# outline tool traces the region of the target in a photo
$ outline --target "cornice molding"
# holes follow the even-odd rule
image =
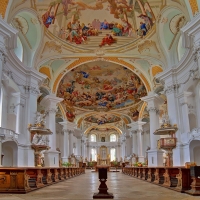
[[[187,48],[186,49],[186,51],[181,60],[174,66],[170,67],[163,72],[160,73],[156,75],[156,79],[157,77],[162,83],[166,81],[167,79],[172,77],[176,77],[180,74],[182,76],[179,76],[178,80],[184,80],[185,78],[186,73],[191,73],[189,70],[192,68],[187,66],[193,66],[193,62],[194,64],[197,60],[197,57],[199,53],[199,46],[198,44],[196,48],[195,46],[197,45],[195,43],[199,41],[200,37],[200,26],[199,22],[200,18],[200,14],[199,14],[196,16],[181,29],[182,38],[183,42],[183,47]],[[181,82],[186,83],[188,80],[184,81]],[[188,79],[188,78],[186,75],[186,79]],[[194,71],[196,70],[191,70]]]
[[[4,65],[6,62],[6,55],[3,49],[0,48],[0,59]]]
[[[5,42],[4,41],[4,46],[7,50],[11,50],[16,48],[17,44],[17,39],[18,31],[8,24],[5,20],[0,17],[0,37],[3,37]]]

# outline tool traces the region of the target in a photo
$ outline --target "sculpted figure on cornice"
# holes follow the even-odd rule
[[[6,61],[6,56],[5,52],[1,49],[0,50],[0,59],[5,65]]]
[[[175,93],[178,89],[180,86],[179,84],[175,84],[165,87],[165,91],[164,89],[166,96],[168,94]]]

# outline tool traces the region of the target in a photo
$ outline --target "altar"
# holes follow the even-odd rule
[[[101,146],[100,149],[100,151],[98,155],[97,156],[97,165],[100,166],[110,166],[110,156],[108,148],[105,146]]]
[[[98,172],[99,168],[106,168],[109,173],[110,169],[110,165],[98,165],[96,166],[95,167],[95,171]]]

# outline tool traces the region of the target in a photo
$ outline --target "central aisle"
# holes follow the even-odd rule
[[[65,181],[27,194],[12,194],[14,195],[6,194],[0,194],[0,200],[88,200],[92,199],[93,193],[98,191],[99,182],[98,179],[98,174],[90,170],[86,170],[86,174]],[[161,187],[152,184],[124,175],[120,172],[109,172],[108,175],[108,184],[109,192],[112,192],[114,195],[114,199],[121,200],[175,200],[188,200],[199,199],[199,197],[195,197],[180,193]]]

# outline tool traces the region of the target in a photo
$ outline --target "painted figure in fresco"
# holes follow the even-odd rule
[[[83,68],[75,69],[71,72],[71,75],[63,78],[59,85],[57,95],[64,99],[63,104],[70,106],[70,107],[75,106],[83,108],[89,108],[102,107],[107,110],[115,108],[120,108],[121,106],[128,105],[131,103],[136,103],[140,101],[140,98],[146,95],[146,90],[142,82],[138,76],[128,71],[127,68],[117,68],[108,70],[107,66],[101,65],[99,68],[98,64],[94,64],[94,66],[87,65],[82,67]],[[103,117],[97,118],[99,121],[94,123],[104,124],[102,123],[107,123],[111,120],[107,116]],[[73,118],[73,111],[67,111],[66,115],[69,118]]]
[[[116,42],[114,38],[109,34],[106,34],[106,35],[102,40],[101,44],[99,46],[101,47],[107,44],[108,45],[110,45]]]
[[[118,23],[115,23],[112,30],[113,34],[113,35],[118,36],[122,36],[122,26],[120,30],[120,26],[119,28]]]
[[[47,27],[45,28],[49,28],[49,27],[53,22],[54,18],[55,18],[53,10],[52,12],[48,11],[43,15],[42,14],[42,18],[44,25]]]
[[[138,30],[137,29],[137,34],[142,37],[146,35],[147,31],[146,24],[142,22],[140,22],[140,26]]]
[[[109,25],[107,21],[105,19],[104,22],[101,23],[101,27],[100,28],[101,30],[105,30],[109,28]]]
[[[101,23],[99,19],[97,19],[96,24],[96,29],[99,30],[100,30],[101,26]]]
[[[69,5],[74,5],[74,4],[73,0],[62,0],[63,8],[64,15],[67,16],[69,11]]]
[[[66,116],[69,121],[72,122],[74,121],[75,115],[72,110],[73,109],[66,108]]]
[[[139,18],[143,19],[147,30],[147,32],[150,28],[151,30],[152,25],[152,21],[151,20],[148,16],[142,14],[138,16]]]

